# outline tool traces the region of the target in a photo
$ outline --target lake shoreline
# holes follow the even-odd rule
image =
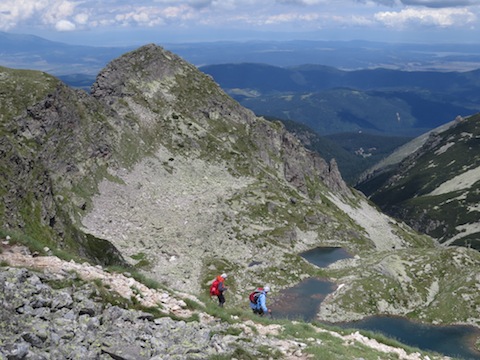
[[[426,333],[417,340],[413,339],[413,344],[417,343],[421,345],[409,345],[412,341],[399,341],[406,345],[411,346],[427,351],[432,351],[443,353],[447,356],[451,356],[456,353],[456,347],[460,348],[459,353],[462,358],[480,360],[480,348],[476,345],[480,343],[480,328],[477,324],[463,323],[434,324],[416,319],[411,319],[407,316],[395,314],[382,313],[366,315],[343,312],[339,314],[336,307],[328,304],[322,308],[322,305],[334,296],[336,291],[342,288],[344,284],[339,284],[326,277],[311,277],[290,288],[281,290],[280,296],[274,297],[272,307],[281,306],[276,312],[276,316],[282,317],[282,313],[287,318],[302,318],[307,322],[318,322],[329,326],[356,329],[359,324],[359,330],[383,333],[387,337],[397,338],[393,331],[389,332],[387,324],[391,323],[394,331],[395,325],[399,323],[406,328],[404,339],[413,333],[427,329]],[[320,248],[309,250],[307,257],[300,255],[313,264],[320,267],[326,267],[337,261],[352,257],[342,248],[329,247],[324,249]],[[428,342],[432,336],[437,336],[445,340],[436,345],[433,339],[426,345],[422,345],[422,340]],[[369,323],[387,326],[387,330],[375,329],[368,329]],[[342,319],[338,321],[328,321],[329,313],[333,319]],[[320,258],[326,253],[326,258]],[[446,345],[447,349],[441,347]],[[316,255],[320,259],[315,259]]]

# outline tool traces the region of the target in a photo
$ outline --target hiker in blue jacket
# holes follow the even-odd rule
[[[270,289],[267,285],[263,290],[259,291],[258,295],[256,298],[256,302],[254,302],[250,301],[250,306],[254,313],[262,316],[267,313],[271,313],[271,309],[268,309],[266,305],[266,298],[267,294],[270,290]]]

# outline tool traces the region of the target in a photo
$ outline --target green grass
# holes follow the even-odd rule
[[[23,245],[27,247],[32,253],[37,253],[42,255],[46,255],[45,250],[51,244],[49,241],[48,243],[41,239],[40,240],[29,235],[21,232],[15,231],[7,231],[0,228],[0,238],[7,239],[5,238],[10,237],[9,243],[12,245]]]
[[[145,275],[136,269],[131,267],[127,267],[116,265],[112,266],[105,267],[105,270],[112,273],[120,273],[126,276],[131,277],[137,281],[152,289],[167,289],[164,285],[153,279]]]
[[[0,97],[0,124],[2,124],[4,119],[9,119],[18,115],[26,109],[41,100],[54,91],[56,86],[59,84],[59,80],[50,75],[39,71],[10,69],[0,66]]]
[[[138,262],[133,266],[137,269],[148,269],[152,267],[152,264],[150,260],[148,259],[146,254],[141,252],[142,253],[135,254],[130,257]]]
[[[258,359],[258,357],[247,350],[239,347],[237,347],[232,353],[224,354],[218,354],[212,355],[207,358],[210,360],[229,360],[233,359],[244,360],[254,360]]]

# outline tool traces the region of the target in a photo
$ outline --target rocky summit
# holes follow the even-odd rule
[[[150,43],[109,63],[98,75],[90,93],[72,89],[48,74],[0,68],[0,85],[13,90],[2,93],[0,140],[0,218],[5,248],[2,253],[2,280],[4,305],[2,343],[14,344],[2,350],[9,358],[63,358],[68,339],[82,358],[207,358],[214,355],[242,358],[245,348],[257,357],[300,357],[321,347],[325,351],[344,346],[319,337],[323,330],[316,326],[305,331],[306,342],[299,341],[299,330],[292,339],[287,326],[276,325],[266,332],[278,341],[289,339],[288,346],[266,340],[253,344],[251,332],[261,332],[265,324],[241,325],[251,320],[246,299],[252,287],[267,284],[273,289],[271,302],[281,290],[310,277],[327,277],[339,286],[322,304],[317,319],[343,322],[375,314],[402,315],[426,322],[479,324],[480,256],[472,249],[441,246],[428,236],[420,234],[400,222],[383,214],[361,194],[345,185],[335,163],[305,149],[280,123],[259,118],[226,95],[210,77],[172,53]],[[298,253],[320,246],[342,247],[354,257],[321,269],[305,261]],[[218,310],[207,296],[211,279],[223,272],[230,274],[227,309]],[[17,261],[11,246],[20,243],[29,247],[26,258],[51,260],[49,264]],[[127,287],[114,287],[106,274],[89,277],[84,272],[97,272],[89,267],[120,274]],[[139,275],[164,290],[154,296],[137,282]],[[189,339],[190,354],[178,353],[173,343],[184,336]],[[54,259],[62,259],[62,271],[52,271]],[[180,336],[167,343],[168,328]],[[167,305],[163,300],[176,297],[175,305]],[[454,302],[459,311],[444,311]],[[112,326],[118,320],[124,333]],[[124,342],[135,344],[127,349]],[[56,325],[51,332],[44,329]]]

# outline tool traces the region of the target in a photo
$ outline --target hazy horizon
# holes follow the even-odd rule
[[[133,46],[148,43],[180,43],[263,40],[267,41],[310,40],[334,40],[341,41],[360,40],[399,43],[469,43],[478,42],[480,38],[480,1],[476,0],[253,0],[246,1],[234,0],[143,0],[132,3],[125,0],[95,1],[45,0],[40,3],[35,0],[5,0],[0,5],[0,31],[16,34],[31,34],[53,41],[60,41],[68,44],[98,46]]]

